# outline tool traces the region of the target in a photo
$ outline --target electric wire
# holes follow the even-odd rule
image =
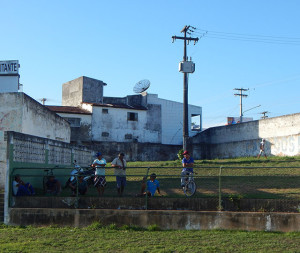
[[[296,37],[282,37],[278,36],[256,35],[250,34],[232,33],[220,32],[216,31],[212,31],[201,29],[197,29],[194,33],[200,36],[215,39],[233,40],[240,41],[252,42],[261,43],[280,44],[293,45],[300,45],[300,38]]]

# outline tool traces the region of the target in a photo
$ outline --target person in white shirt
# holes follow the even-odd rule
[[[102,156],[102,153],[100,152],[96,153],[97,159],[95,159],[91,166],[95,168],[95,173],[94,186],[97,188],[99,196],[102,196],[104,192],[106,185],[105,171],[106,161]]]
[[[260,151],[258,155],[258,157],[259,159],[262,154],[264,154],[265,158],[267,158],[265,151],[265,139],[262,139],[261,143],[260,144]]]
[[[117,189],[118,195],[121,197],[123,195],[124,189],[126,185],[126,165],[127,167],[126,161],[124,158],[124,153],[119,153],[118,157],[113,160],[111,164],[114,169],[115,177],[116,175]]]
[[[30,196],[35,195],[35,192],[33,187],[30,183],[26,183],[26,184],[22,181],[20,175],[15,175],[15,177],[13,183],[13,192],[14,196]]]

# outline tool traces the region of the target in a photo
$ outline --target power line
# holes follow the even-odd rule
[[[205,30],[201,29],[196,29],[198,30],[194,33],[203,36],[201,37],[205,36],[209,38],[219,39],[232,40],[244,41],[253,42],[265,43],[278,44],[299,45],[300,45],[300,38],[296,37],[283,37],[277,36],[257,35],[250,34],[232,33],[222,32]]]

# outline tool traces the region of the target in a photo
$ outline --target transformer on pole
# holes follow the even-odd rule
[[[187,54],[186,46],[189,41],[194,41],[194,44],[200,39],[198,38],[187,37],[187,33],[190,34],[196,29],[195,27],[187,26],[185,26],[180,32],[184,33],[184,37],[174,36],[172,36],[173,42],[177,39],[185,40],[184,41],[184,50],[183,59],[184,60],[179,63],[179,71],[183,73],[184,74],[183,81],[183,150],[187,150],[187,140],[189,136],[188,121],[188,73],[193,73],[195,70],[195,65],[192,61],[188,61]]]

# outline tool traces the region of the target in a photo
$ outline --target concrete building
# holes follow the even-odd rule
[[[114,97],[103,97],[103,87],[107,85],[104,82],[83,76],[63,84],[62,91],[62,106],[46,106],[51,110],[70,122],[71,128],[71,141],[76,143],[99,142],[128,142],[151,143],[174,145],[178,145],[182,144],[182,129],[183,107],[182,103],[158,98],[157,94],[146,94],[130,95],[122,98]],[[189,116],[190,136],[193,136],[201,130],[201,121],[202,109],[201,107],[189,105]],[[198,123],[198,128],[191,129],[192,122],[195,118]]]
[[[7,144],[5,136],[5,131],[12,131],[36,136],[63,142],[70,142],[70,126],[68,122],[39,103],[24,93],[12,92],[10,93],[0,93],[0,187],[3,187],[5,180],[7,164],[6,156]]]

